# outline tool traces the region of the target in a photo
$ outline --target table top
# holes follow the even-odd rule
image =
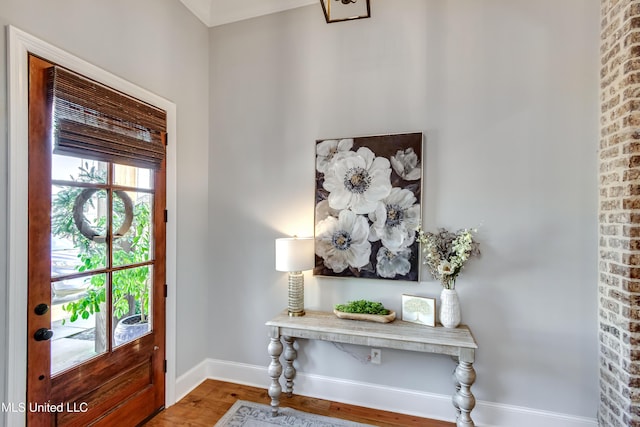
[[[278,328],[279,335],[374,346],[378,345],[392,348],[448,354],[455,354],[460,349],[468,349],[473,350],[479,348],[469,328],[465,325],[461,325],[457,328],[445,328],[440,325],[433,327],[397,320],[387,323],[341,319],[331,312],[315,311],[306,311],[306,316],[294,317],[289,316],[286,309],[271,320],[266,322],[266,326]]]

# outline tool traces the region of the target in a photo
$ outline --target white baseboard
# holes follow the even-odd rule
[[[295,379],[295,393],[302,395],[344,403],[445,421],[455,422],[455,415],[450,396],[384,386],[380,385],[298,372]],[[494,427],[538,427],[543,425],[547,427],[597,427],[597,420],[589,418],[528,408],[481,401],[477,401],[472,416],[477,426]],[[176,380],[176,396],[181,399],[206,379],[214,379],[229,382],[267,388],[270,381],[266,367],[212,359],[206,359]],[[286,397],[281,400],[281,405],[286,406]]]
[[[205,380],[214,377],[209,377],[207,370],[207,365],[213,360],[206,359],[176,379],[175,390],[176,399],[175,403],[177,403]]]

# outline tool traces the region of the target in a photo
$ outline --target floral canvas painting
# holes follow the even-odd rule
[[[422,133],[403,134],[320,140],[316,141],[315,237],[315,252],[316,258],[314,271],[316,275],[412,281],[418,281],[419,263],[418,244],[416,240],[416,230],[421,221],[422,165]]]

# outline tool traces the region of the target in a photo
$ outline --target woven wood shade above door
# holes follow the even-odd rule
[[[159,169],[165,155],[166,112],[92,80],[55,65],[49,69],[49,95],[52,103],[54,138],[54,153],[147,168]]]

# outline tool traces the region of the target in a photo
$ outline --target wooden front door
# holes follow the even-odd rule
[[[83,158],[81,151],[74,156],[55,154],[52,149],[52,111],[47,92],[47,71],[53,64],[31,55],[29,62],[29,140],[28,313],[27,425],[32,426],[135,426],[164,407],[165,376],[165,164],[159,169],[148,169]]]

